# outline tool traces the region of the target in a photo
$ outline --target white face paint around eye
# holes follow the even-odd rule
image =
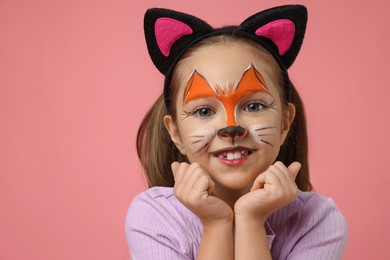
[[[192,153],[196,153],[201,151],[204,149],[206,149],[216,134],[216,130],[212,129],[204,129],[196,131],[195,131],[189,134],[190,146],[191,151],[192,149]]]

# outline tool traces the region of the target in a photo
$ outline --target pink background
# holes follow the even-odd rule
[[[240,22],[255,12],[288,1],[209,1],[176,1],[86,0],[57,1],[45,0],[0,0],[0,260],[35,259],[39,260],[84,259],[128,259],[129,255],[124,235],[124,221],[127,208],[132,198],[146,187],[135,151],[135,135],[142,116],[160,92],[163,80],[149,59],[143,37],[142,21],[144,12],[148,7],[167,7],[191,13],[204,19],[214,26]],[[390,4],[386,0],[358,1],[309,1],[296,1],[308,6],[310,16],[307,34],[302,51],[290,72],[306,104],[310,139],[310,155],[312,178],[316,190],[334,199],[349,223],[350,235],[349,244],[344,259],[390,259],[388,247],[390,179],[387,164],[390,143],[389,100],[390,21],[389,16]]]

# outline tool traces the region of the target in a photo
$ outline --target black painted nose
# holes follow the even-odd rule
[[[240,126],[229,126],[218,130],[217,135],[221,137],[229,137],[233,139],[233,141],[237,137],[243,136],[247,134],[247,130],[244,128]]]

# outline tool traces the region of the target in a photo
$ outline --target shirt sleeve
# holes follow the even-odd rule
[[[326,260],[330,259],[335,260],[342,259],[347,243],[348,235],[347,223],[331,198],[326,198],[322,200],[313,200],[308,202],[307,208],[308,208],[302,216],[301,223],[306,223],[304,227],[300,238],[287,258],[289,260],[303,260],[307,259]]]
[[[181,237],[180,232],[180,228],[175,227],[175,222],[163,206],[159,207],[159,204],[152,200],[154,198],[148,198],[145,196],[139,196],[134,199],[129,208],[126,219],[125,231],[131,258],[133,260],[186,260],[191,259],[186,251],[186,240]]]

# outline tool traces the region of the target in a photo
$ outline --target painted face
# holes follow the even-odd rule
[[[237,125],[236,112],[237,106],[242,99],[249,94],[259,92],[268,92],[262,75],[254,68],[253,63],[244,73],[236,87],[231,84],[227,86],[222,86],[218,84],[215,87],[209,84],[206,79],[195,70],[190,79],[185,90],[183,102],[185,105],[191,101],[204,98],[214,98],[221,102],[226,114],[227,120],[227,126],[233,126]]]
[[[274,124],[265,120],[265,116],[273,117],[277,111],[275,108],[275,99],[268,90],[264,78],[256,68],[251,64],[244,72],[237,84],[229,83],[226,85],[219,84],[213,85],[207,82],[207,79],[195,70],[192,74],[185,88],[183,98],[183,117],[182,124],[188,123],[191,124],[198,120],[198,125],[203,127],[215,118],[217,118],[217,112],[226,118],[226,123],[222,124],[223,128],[217,129],[214,127],[193,132],[188,137],[193,139],[192,146],[192,152],[197,153],[206,148],[211,142],[215,135],[229,140],[234,148],[236,141],[241,135],[251,134],[253,139],[258,143],[273,146],[272,133],[278,128]],[[230,153],[228,152],[222,154],[221,159],[227,159],[226,163],[233,164],[239,164],[247,151],[235,151]],[[243,152],[243,154],[238,154],[238,152]]]
[[[172,138],[182,153],[186,155],[191,162],[197,162],[208,171],[212,178],[220,185],[232,189],[241,189],[246,187],[263,171],[274,161],[288,131],[289,122],[283,114],[278,88],[274,83],[273,74],[267,69],[272,66],[259,57],[254,57],[252,49],[238,45],[216,45],[202,48],[186,62],[185,69],[183,65],[183,75],[190,75],[181,82],[176,106],[177,112],[177,124],[171,121],[171,126],[165,122]]]

